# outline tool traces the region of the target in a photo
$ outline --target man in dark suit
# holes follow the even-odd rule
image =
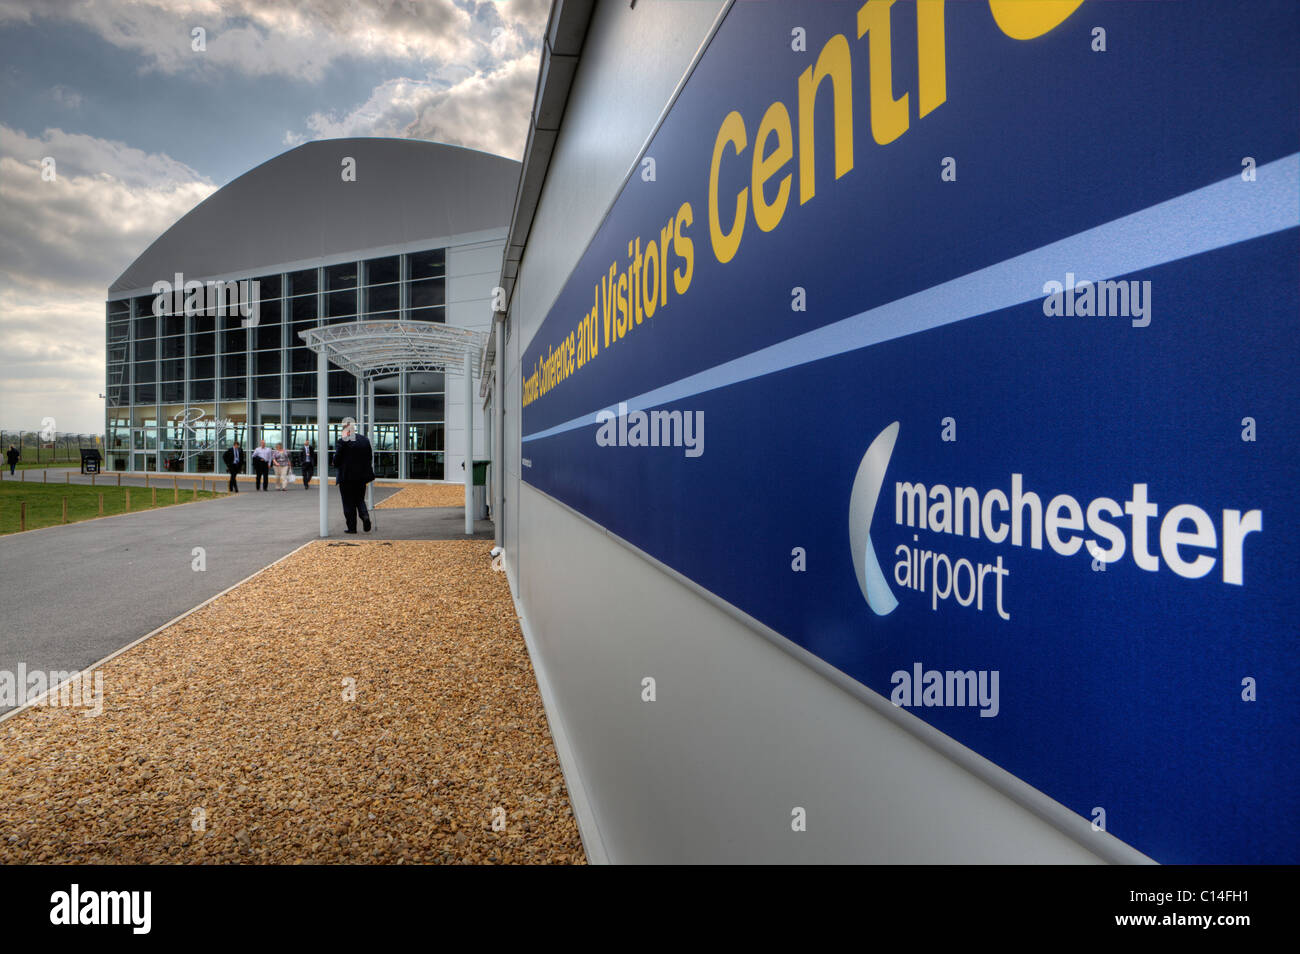
[[[309,484],[314,472],[316,465],[316,459],[314,450],[310,441],[304,442],[301,464],[301,471],[304,490],[309,489]]]
[[[229,491],[238,493],[237,475],[245,469],[246,463],[246,457],[239,443],[235,442],[230,449],[225,450],[222,458],[229,474]]]
[[[356,533],[356,520],[359,511],[364,530],[368,533],[372,527],[365,501],[366,484],[376,479],[372,468],[372,447],[367,437],[357,432],[355,420],[346,416],[335,452],[336,481],[341,495],[346,526],[345,533]]]

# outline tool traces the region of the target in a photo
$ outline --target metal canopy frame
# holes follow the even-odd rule
[[[353,375],[361,387],[358,417],[374,426],[374,378],[409,371],[432,371],[463,375],[465,394],[465,534],[473,534],[473,446],[474,376],[481,373],[489,334],[435,322],[391,320],[372,320],[329,325],[308,329],[298,334],[308,348],[317,354],[317,453],[326,463],[319,486],[319,536],[328,537],[327,500],[328,474],[328,367],[330,363]],[[373,484],[368,487],[369,504],[373,508]]]
[[[483,351],[489,337],[487,333],[435,322],[389,320],[369,320],[311,328],[299,333],[308,348],[318,353],[323,352],[331,363],[359,378],[380,376],[407,371],[440,371],[448,373],[462,372],[465,354],[471,355],[471,372],[476,375],[481,373]]]

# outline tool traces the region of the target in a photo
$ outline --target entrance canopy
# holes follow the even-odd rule
[[[454,374],[464,370],[466,355],[470,357],[471,374],[480,374],[481,355],[488,338],[487,333],[438,323],[418,321],[377,321],[371,320],[317,327],[302,332],[298,335],[313,352],[323,353],[329,362],[359,378],[372,377],[407,371],[440,371]]]
[[[379,376],[409,371],[433,371],[464,375],[465,401],[465,533],[473,534],[473,375],[481,373],[482,357],[488,333],[433,322],[389,320],[385,321],[361,321],[314,328],[298,333],[306,346],[317,354],[317,407],[319,448],[328,448],[327,415],[327,368],[331,363],[366,383],[368,402],[361,404],[363,420],[374,421],[374,379]],[[323,475],[320,484],[320,537],[328,536],[326,493],[327,480]],[[373,504],[372,487],[367,491]]]

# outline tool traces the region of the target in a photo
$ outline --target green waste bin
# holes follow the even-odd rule
[[[473,466],[473,487],[472,508],[474,519],[486,519],[488,515],[486,488],[488,467],[491,461],[485,460],[475,460]]]

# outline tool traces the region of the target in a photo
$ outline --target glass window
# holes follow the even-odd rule
[[[392,311],[396,311],[399,307],[399,296],[400,285],[388,285],[390,286],[373,287],[366,289],[366,310],[368,314]]]
[[[308,294],[314,294],[317,290],[317,270],[313,268],[295,272],[288,274],[289,294],[293,296]]]
[[[440,394],[414,394],[407,397],[408,407],[407,420],[414,421],[444,421],[444,397]]]
[[[156,386],[151,383],[142,385],[138,384],[134,386],[134,404],[138,405],[143,404],[152,404],[156,402],[157,398],[157,393]]]
[[[161,363],[161,379],[167,381],[177,381],[185,379],[185,363],[183,358],[163,360]]]
[[[397,375],[387,375],[389,376],[380,377],[373,379],[373,390],[376,395],[389,394],[397,394],[399,378]]]
[[[213,380],[204,380],[202,381],[192,381],[190,385],[190,400],[193,402],[209,402],[215,400],[215,384]]]
[[[147,362],[135,364],[135,383],[152,383],[156,381],[156,365],[151,361]]]
[[[312,372],[316,370],[317,356],[313,351],[305,347],[293,347],[289,349],[291,365],[289,369],[293,372]]]
[[[184,381],[165,382],[159,386],[160,392],[160,400],[164,402],[173,403],[179,403],[184,401]]]
[[[176,316],[165,316],[160,320],[161,324],[161,334],[165,336],[178,335],[182,335],[186,332],[184,315]]]
[[[255,353],[254,373],[258,375],[278,374],[280,372],[281,356],[281,351],[260,351]]]
[[[123,320],[129,317],[130,302],[128,298],[120,300],[110,301],[107,304],[107,313],[110,320]]]
[[[282,327],[278,324],[261,324],[254,329],[255,335],[255,348],[260,349],[274,349],[278,351],[282,346]]]
[[[232,377],[241,376],[245,374],[247,370],[247,360],[246,355],[242,352],[223,355],[221,359],[221,372],[224,377]]]
[[[380,478],[396,478],[398,474],[398,454],[391,452],[377,452],[373,454],[373,470],[376,476]]]
[[[412,280],[443,275],[445,271],[445,249],[437,249],[408,254],[408,277]]]
[[[164,359],[185,358],[185,339],[182,337],[160,338],[160,351],[161,355]]]
[[[372,285],[396,282],[400,280],[400,256],[390,256],[383,258],[372,259],[365,262],[365,281]]]
[[[443,438],[444,426],[440,424],[428,423],[424,424],[407,424],[407,449],[415,451],[440,451],[444,449]]]
[[[281,275],[271,275],[261,276],[254,280],[258,281],[259,298],[264,301],[272,299],[279,299],[281,295]]]
[[[215,359],[210,356],[205,357],[194,357],[190,358],[190,376],[194,378],[209,378],[215,376]]]
[[[135,304],[135,313],[137,317],[153,316],[154,295],[139,296],[134,300]]]
[[[441,307],[416,309],[410,312],[410,319],[414,320],[439,323],[445,323],[445,308]]]
[[[280,381],[279,376],[265,376],[255,378],[255,396],[260,399],[275,399],[280,397]]]
[[[357,285],[357,270],[355,261],[325,267],[325,291],[331,292],[343,289],[355,289]]]
[[[151,338],[156,336],[156,332],[157,320],[151,315],[134,319],[135,326],[134,335],[137,340]]]
[[[108,340],[112,342],[119,341],[126,341],[129,334],[129,322],[110,322],[108,326]]]
[[[441,278],[435,278],[418,281],[412,281],[409,286],[410,305],[412,309],[434,306],[445,305],[445,280]]]
[[[330,397],[355,397],[357,386],[356,378],[348,372],[331,370],[328,376],[328,392]]]
[[[157,354],[157,345],[156,340],[152,339],[137,341],[135,344],[135,358],[136,362],[153,361]]]
[[[221,401],[241,401],[246,399],[247,395],[246,379],[241,376],[236,378],[224,378],[221,383]]]
[[[124,385],[110,385],[106,393],[107,399],[110,406],[127,404],[129,401],[128,387]]]
[[[356,314],[357,295],[356,291],[343,291],[341,292],[334,292],[327,295],[327,316],[332,318],[351,316]]]
[[[295,322],[308,322],[314,325],[317,319],[317,300],[315,296],[291,299],[291,319]]]
[[[211,333],[215,331],[217,323],[216,317],[211,315],[203,315],[201,314],[190,317],[190,329],[191,333]]]
[[[440,480],[444,479],[444,462],[442,453],[411,453],[407,455],[408,479]]]
[[[213,355],[215,350],[215,333],[204,333],[202,334],[195,334],[190,336],[190,345],[191,355],[206,356]]]
[[[292,374],[290,378],[290,397],[295,398],[316,398],[316,378],[314,374]]]
[[[406,386],[408,392],[443,392],[445,380],[442,372],[408,372]]]
[[[227,353],[244,351],[247,343],[247,332],[242,328],[231,328],[221,331],[221,350]]]
[[[382,396],[376,395],[374,399],[375,420],[379,422],[393,422],[398,421],[399,405],[399,398],[395,396]]]

